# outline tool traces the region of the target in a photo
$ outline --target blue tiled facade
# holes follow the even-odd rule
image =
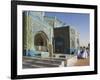
[[[56,34],[54,32],[56,31],[54,30],[57,26],[58,27],[62,28],[64,25],[64,23],[60,21],[60,20],[55,17],[51,17],[45,16],[45,13],[44,12],[36,11],[23,11],[23,36],[24,36],[23,39],[24,40],[23,43],[24,44],[23,51],[23,56],[34,56],[32,57],[36,56],[34,57],[38,56],[47,57],[52,57],[55,51],[54,52],[55,48],[55,46],[54,48],[56,42],[53,41],[54,38],[55,40]],[[75,40],[77,39],[74,39],[74,40],[75,44],[76,42],[75,47],[71,47],[71,43],[69,43],[69,47],[65,47],[63,48],[62,46],[63,53],[61,54],[65,53],[64,54],[68,53],[68,54],[72,53],[74,50],[74,52],[77,51],[79,44],[77,45],[76,41]],[[70,38],[67,40],[71,40],[70,39],[71,35],[72,37],[75,38],[75,36],[73,37],[73,35],[69,32],[71,31],[67,32],[65,31],[66,34],[70,35],[68,38]],[[63,47],[66,43],[67,44],[65,40],[65,38],[64,39],[64,43]],[[60,43],[56,43],[59,45],[60,45]],[[79,37],[79,36],[77,37],[78,39]],[[66,36],[62,36],[64,37]],[[68,41],[70,42],[72,41],[70,41]],[[69,52],[70,50],[70,53]]]

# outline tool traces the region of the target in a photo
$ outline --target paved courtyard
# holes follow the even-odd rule
[[[88,59],[78,59],[75,65],[73,66],[88,66],[90,61],[90,58],[86,58]]]

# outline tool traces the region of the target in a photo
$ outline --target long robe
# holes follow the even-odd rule
[[[82,55],[82,58],[88,58],[88,54],[86,50],[85,49]]]

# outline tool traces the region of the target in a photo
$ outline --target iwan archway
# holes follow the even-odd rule
[[[35,35],[34,39],[34,43],[36,51],[48,52],[48,41],[49,41],[47,36],[46,33],[42,32],[44,31],[40,31]]]

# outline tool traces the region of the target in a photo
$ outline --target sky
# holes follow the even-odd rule
[[[90,15],[86,13],[69,13],[55,12],[46,12],[45,15],[47,16],[51,16],[51,17],[55,16],[60,20],[65,23],[67,23],[65,24],[73,27],[80,33],[80,45],[85,46],[89,43],[90,39],[89,41],[90,35],[90,27],[89,23],[90,25],[89,21],[90,22],[89,18],[90,20]]]

